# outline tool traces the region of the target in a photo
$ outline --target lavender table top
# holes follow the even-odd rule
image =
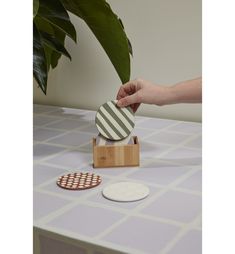
[[[94,122],[95,112],[91,111],[40,105],[34,105],[34,225],[38,238],[35,245],[39,248],[38,253],[46,253],[46,246],[54,243],[60,250],[71,245],[75,248],[74,252],[70,246],[69,254],[78,253],[91,253],[95,254],[108,253],[126,253],[141,254],[152,253],[187,254],[201,254],[201,123],[195,123],[136,116],[136,125],[132,135],[137,135],[140,143],[140,167],[120,168],[92,169],[92,149],[91,140],[98,135]],[[120,203],[107,200],[101,194],[103,188],[109,184],[121,181],[131,181],[146,184],[150,189],[150,194],[146,199],[129,203]],[[98,187],[92,189],[80,191],[70,191],[59,188],[56,184],[57,178],[64,173],[81,172],[93,172],[100,175],[103,181]],[[64,243],[63,247],[59,244],[60,239]],[[54,239],[49,244],[48,239]],[[50,237],[46,238],[47,233]]]

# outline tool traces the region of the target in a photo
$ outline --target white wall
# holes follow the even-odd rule
[[[201,0],[118,0],[109,0],[113,10],[122,19],[128,36],[132,44],[134,55],[132,60],[131,75],[131,79],[139,77],[152,81],[159,84],[173,84],[177,82],[201,76]],[[85,23],[75,16],[71,15],[72,21],[76,28],[78,37],[78,43],[76,44],[68,38],[66,42],[66,46],[72,57],[72,63],[67,58],[62,57],[59,64],[55,70],[51,71],[49,77],[47,95],[45,96],[38,87],[34,84],[34,102],[37,103],[89,109],[97,110],[99,106],[108,100],[114,99],[121,83],[110,61],[94,36]],[[160,107],[149,105],[142,105],[138,112],[139,115],[143,115],[154,116],[162,118],[177,119],[189,121],[201,121],[201,105],[191,105],[182,104]]]

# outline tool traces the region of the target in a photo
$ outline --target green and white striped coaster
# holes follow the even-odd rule
[[[96,114],[95,122],[99,132],[103,136],[108,139],[113,140],[121,140],[129,136],[134,127],[134,113],[130,107],[128,107],[120,108],[116,106],[116,105],[117,100],[109,101],[103,104],[99,109]]]

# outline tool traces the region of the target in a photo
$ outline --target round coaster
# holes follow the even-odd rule
[[[130,182],[121,182],[113,184],[112,184],[104,188],[102,193],[105,198],[109,199],[114,201],[125,202],[135,201],[143,199],[149,195],[149,188],[143,184]]]
[[[108,139],[113,140],[121,140],[125,138],[130,134],[134,127],[134,113],[130,107],[128,107],[120,108],[116,106],[116,105],[117,100],[109,101],[103,104],[99,109],[96,114],[95,122],[98,130],[102,136],[103,136]]]
[[[57,185],[62,188],[70,190],[80,190],[87,189],[95,187],[101,183],[101,177],[92,173],[69,173],[71,174],[64,175],[59,177],[57,181]]]

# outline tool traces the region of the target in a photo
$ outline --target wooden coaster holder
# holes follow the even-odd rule
[[[96,138],[93,138],[93,166],[94,168],[115,167],[128,167],[139,166],[140,157],[139,144],[137,136],[133,136],[133,144],[117,145],[96,145]]]

